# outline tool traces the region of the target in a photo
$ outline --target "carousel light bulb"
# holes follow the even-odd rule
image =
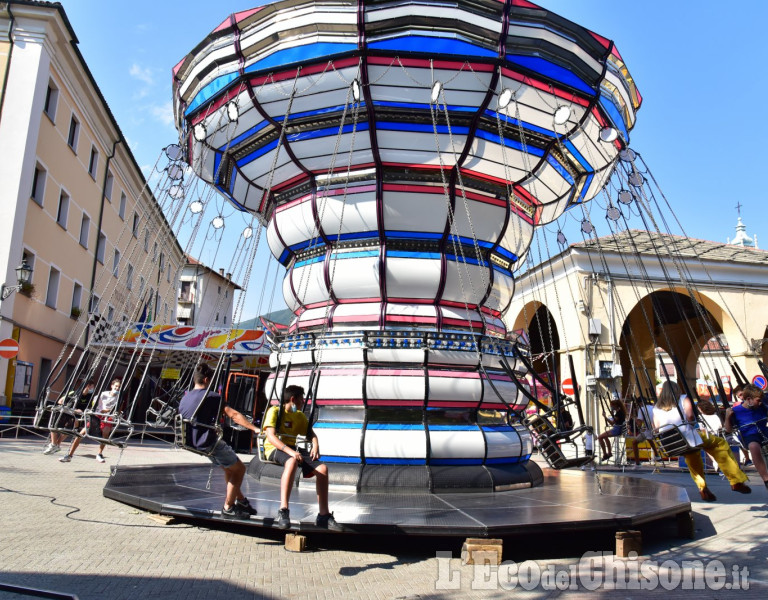
[[[620,159],[624,162],[634,162],[636,157],[636,153],[630,148],[625,148],[627,149],[622,150],[619,154]]]
[[[218,215],[211,222],[214,229],[219,229],[223,227],[224,225],[224,220],[222,216]]]
[[[509,104],[513,96],[513,92],[509,88],[505,88],[499,96],[498,100],[498,104],[499,108],[506,108]]]
[[[189,206],[189,210],[194,214],[198,214],[202,211],[204,207],[202,202],[198,200],[192,202]]]
[[[207,133],[205,127],[202,123],[199,123],[193,127],[193,134],[196,141],[201,142],[206,139]]]
[[[239,109],[237,103],[234,101],[230,101],[227,105],[227,113],[228,117],[231,122],[237,121],[239,117]]]
[[[183,179],[184,169],[180,165],[176,164],[171,164],[167,169],[168,176],[171,180],[176,181]]]
[[[177,144],[171,144],[164,149],[167,156],[169,160],[174,161],[181,159],[183,157],[183,153],[181,147]]]
[[[246,239],[250,238],[253,234],[253,230],[252,227],[248,226],[243,230],[243,237]]]
[[[581,223],[581,231],[586,234],[591,234],[594,230],[594,228],[592,224],[587,219],[583,219]]]
[[[185,194],[185,191],[183,187],[179,185],[174,185],[169,188],[169,194],[171,198],[178,199],[183,198]]]
[[[616,140],[618,136],[618,132],[615,128],[611,127],[605,127],[601,129],[599,136],[601,140],[604,142],[610,143]]]
[[[637,171],[635,171],[629,175],[628,179],[630,184],[636,187],[642,186],[644,182],[644,178],[642,174]]]
[[[618,199],[620,203],[628,205],[632,203],[633,199],[632,193],[628,190],[620,190],[618,195]]]
[[[571,114],[571,108],[565,105],[560,105],[556,110],[554,114],[554,123],[557,125],[563,125],[569,121]]]
[[[430,99],[433,104],[438,102],[439,97],[443,87],[441,81],[437,81],[432,85],[431,95]]]
[[[352,83],[352,93],[353,97],[356,102],[360,101],[360,86],[359,82],[356,78]]]

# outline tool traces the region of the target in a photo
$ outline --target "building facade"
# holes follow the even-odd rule
[[[118,125],[78,49],[78,41],[61,4],[13,0],[0,5],[0,30],[9,33],[0,40],[0,74],[2,81],[0,104],[0,240],[0,269],[6,283],[15,283],[14,269],[24,260],[33,268],[32,285],[4,300],[0,309],[0,339],[15,338],[20,348],[15,360],[0,359],[0,404],[11,405],[11,397],[34,399],[56,364],[63,365],[62,374],[72,369],[88,337],[94,317],[118,324],[133,321],[149,309],[160,320],[173,323],[178,276],[184,256]],[[51,387],[58,390],[65,379],[61,376]]]
[[[216,271],[204,265],[192,257],[187,256],[187,260],[182,270],[179,285],[178,303],[176,311],[177,321],[180,325],[197,326],[224,326],[233,327],[234,299],[234,292],[242,288],[233,282],[231,273],[225,273],[223,268]]]

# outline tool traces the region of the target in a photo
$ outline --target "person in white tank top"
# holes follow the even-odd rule
[[[702,500],[709,502],[716,500],[716,496],[707,488],[701,448],[716,461],[730,483],[733,491],[748,494],[751,490],[745,483],[749,479],[740,469],[727,443],[724,439],[700,430],[697,427],[693,405],[690,399],[682,393],[677,383],[667,380],[663,386],[653,410],[653,421],[655,430],[659,432],[677,425],[689,444],[696,449],[684,455],[691,477],[698,487]]]

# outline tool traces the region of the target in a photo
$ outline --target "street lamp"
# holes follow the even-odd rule
[[[3,284],[1,289],[2,289],[0,296],[2,300],[5,300],[15,292],[20,290],[24,286],[30,283],[32,277],[33,269],[28,264],[24,258],[21,265],[20,265],[15,269],[17,280],[17,285],[13,286],[7,286]]]

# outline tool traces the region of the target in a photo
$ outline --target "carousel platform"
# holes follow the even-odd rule
[[[360,534],[487,537],[582,531],[615,531],[627,529],[690,512],[691,506],[685,488],[630,476],[601,474],[599,480],[592,471],[543,469],[543,482],[538,486],[499,492],[435,493],[411,490],[356,493],[353,488],[331,485],[330,505],[337,521],[345,527],[345,534]],[[210,489],[206,489],[210,471],[207,465],[122,466],[108,481],[103,493],[105,497],[161,515],[204,520],[221,521],[244,528],[273,528],[279,504],[279,487],[277,482],[261,480],[246,475],[242,489],[259,514],[246,521],[222,519],[221,511],[224,494],[224,479],[218,467],[213,473]],[[318,531],[314,524],[317,508],[314,486],[305,484],[294,490],[291,500],[291,530],[295,532]]]

